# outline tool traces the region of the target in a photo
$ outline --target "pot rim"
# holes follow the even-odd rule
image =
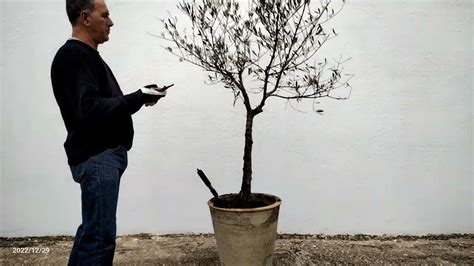
[[[213,202],[211,201],[215,198],[211,198],[207,203],[209,207],[209,208],[222,211],[229,212],[256,212],[268,210],[276,208],[280,206],[282,202],[281,198],[277,196],[271,194],[263,193],[250,193],[253,195],[262,195],[268,197],[270,197],[275,199],[274,203],[267,206],[255,208],[223,208],[214,206]],[[239,195],[236,193],[231,193],[227,194],[223,194],[218,197],[234,195]]]

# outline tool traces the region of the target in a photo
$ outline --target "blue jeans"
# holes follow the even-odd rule
[[[80,184],[81,190],[82,216],[82,223],[77,230],[69,260],[68,265],[112,265],[115,249],[116,227],[116,214],[119,191],[120,179],[127,166],[127,150],[120,146],[115,149],[109,149],[88,159],[87,161],[70,167],[74,180]]]

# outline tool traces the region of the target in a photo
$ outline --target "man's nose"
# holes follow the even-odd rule
[[[107,23],[109,27],[112,27],[114,25],[113,21],[109,18]]]

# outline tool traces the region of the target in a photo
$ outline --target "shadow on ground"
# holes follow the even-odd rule
[[[467,234],[414,236],[392,236],[346,235],[327,236],[323,235],[284,235],[278,235],[274,256],[274,265],[297,265],[330,264],[435,264],[474,264],[474,234]],[[219,261],[214,236],[209,234],[189,235],[158,235],[141,234],[118,237],[114,265],[141,264],[139,265],[219,265]],[[0,238],[0,265],[32,264],[39,265],[66,264],[72,243],[72,237],[66,236],[46,237]]]

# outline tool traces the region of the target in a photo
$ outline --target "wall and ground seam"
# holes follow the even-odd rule
[[[325,110],[324,116],[312,112],[310,103],[295,106],[304,112],[295,111],[284,102],[272,101],[256,119],[254,131],[254,191],[273,193],[283,198],[278,231],[288,233],[377,234],[473,233],[473,143],[472,90],[473,22],[472,1],[410,0],[364,1],[348,1],[345,9],[332,23],[339,35],[323,51],[329,59],[341,55],[353,57],[344,69],[354,75],[352,96],[347,102],[322,100],[318,107]],[[125,93],[133,92],[140,86],[155,82],[162,84],[175,83],[167,97],[154,107],[141,109],[134,117],[136,135],[133,149],[129,154],[129,168],[123,177],[117,218],[119,234],[211,232],[212,227],[206,201],[212,196],[197,177],[196,168],[204,169],[219,193],[237,192],[240,187],[243,147],[244,115],[241,103],[232,108],[233,95],[220,85],[209,86],[204,84],[206,73],[189,64],[181,63],[162,48],[168,44],[146,33],[160,34],[161,26],[156,17],[166,18],[168,10],[178,15],[174,1],[109,1],[108,5],[114,22],[109,42],[99,47],[100,54],[113,70]],[[53,96],[49,76],[50,65],[55,52],[71,34],[63,1],[23,1],[1,0],[1,44],[1,158],[1,236],[50,235],[73,235],[80,220],[80,188],[72,181],[62,145],[65,138],[65,129]]]

